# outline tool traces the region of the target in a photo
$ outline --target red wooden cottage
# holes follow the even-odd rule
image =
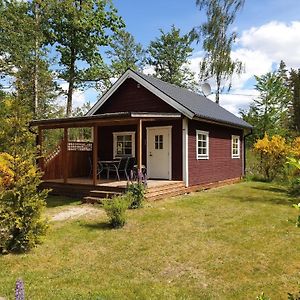
[[[114,169],[107,177],[107,171],[110,167],[104,169],[99,177],[99,162],[102,167],[110,163],[114,163],[114,168],[118,167],[114,159],[125,157],[136,157],[136,169],[146,169],[148,180],[148,198],[157,198],[163,195],[170,195],[183,193],[189,190],[198,189],[207,185],[240,179],[244,175],[245,161],[245,153],[244,146],[245,136],[251,132],[252,126],[205,97],[147,75],[128,69],[91,109],[85,116],[68,118],[33,121],[30,126],[39,126],[39,143],[43,146],[43,130],[62,128],[64,133],[62,140],[54,151],[39,162],[44,174],[44,181],[43,186],[52,188],[55,193],[69,194],[94,198],[116,192],[122,192],[126,185],[126,180],[118,180]],[[77,142],[69,140],[69,129],[81,127],[91,127],[93,140],[89,142]]]

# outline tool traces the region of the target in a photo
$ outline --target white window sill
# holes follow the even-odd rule
[[[197,160],[207,160],[210,158],[207,156],[199,156],[198,155]]]

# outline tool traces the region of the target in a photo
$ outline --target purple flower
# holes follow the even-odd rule
[[[17,300],[25,300],[25,296],[24,283],[21,278],[16,281],[15,298]]]

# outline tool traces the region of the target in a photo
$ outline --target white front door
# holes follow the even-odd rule
[[[148,127],[147,130],[147,174],[149,178],[163,179],[167,179],[171,180],[171,130],[171,126],[167,126],[163,127]]]

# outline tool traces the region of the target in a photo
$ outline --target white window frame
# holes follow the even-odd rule
[[[231,140],[231,149],[232,159],[239,159],[240,157],[240,136],[236,135],[232,135]],[[238,151],[237,152],[239,153],[235,154],[234,151],[234,142],[236,138],[238,141],[238,149],[237,149]]]
[[[209,158],[209,133],[208,131],[196,130],[196,159],[199,160],[208,160]],[[199,134],[205,135],[207,137],[206,150],[207,153],[205,154],[198,154],[198,144],[199,140],[198,138]]]
[[[132,132],[113,132],[113,158],[117,158],[118,157],[117,150],[117,136],[131,136],[132,146],[132,157],[135,157],[135,133],[134,131]]]

